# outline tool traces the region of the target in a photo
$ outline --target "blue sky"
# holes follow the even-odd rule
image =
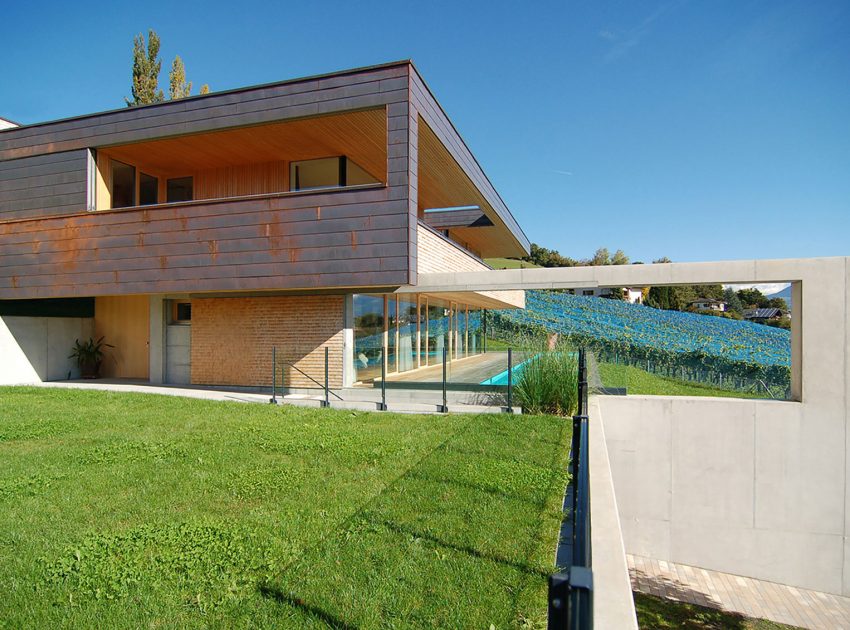
[[[208,81],[213,91],[411,57],[532,241],[575,257],[590,256],[597,247],[623,248],[635,261],[667,256],[676,261],[850,254],[850,2],[760,0],[629,2],[302,2],[112,2],[106,12],[67,2],[11,3],[0,22],[0,116],[29,123],[120,107],[129,94],[132,35],[152,27],[161,35],[164,69],[179,52],[196,86]]]

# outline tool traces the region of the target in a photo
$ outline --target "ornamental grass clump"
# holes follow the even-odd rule
[[[525,413],[537,414],[542,413],[570,416],[577,412],[578,364],[577,353],[565,347],[559,347],[551,351],[545,350],[532,354],[517,371],[514,388],[515,396]]]

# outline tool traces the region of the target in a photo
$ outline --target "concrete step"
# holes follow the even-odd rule
[[[387,411],[395,413],[426,414],[440,413],[441,402],[422,403],[398,401],[387,401]],[[321,396],[308,396],[301,394],[288,395],[277,398],[277,404],[304,407],[321,408],[324,400]],[[339,400],[331,398],[330,403],[330,409],[345,409],[363,411],[378,411],[379,401],[361,400]],[[448,404],[448,413],[505,413],[508,408],[493,405],[458,404]],[[513,414],[522,414],[521,407],[513,407]]]

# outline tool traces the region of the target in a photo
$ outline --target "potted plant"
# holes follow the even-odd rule
[[[91,379],[98,378],[99,372],[103,357],[103,348],[113,348],[114,346],[104,343],[104,336],[96,341],[92,338],[82,344],[77,338],[72,353],[69,357],[75,359],[80,370],[82,378],[87,379]]]

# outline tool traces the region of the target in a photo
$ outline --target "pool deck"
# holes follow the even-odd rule
[[[447,372],[447,379],[448,383],[478,384],[498,374],[507,370],[507,351],[495,351],[482,354],[454,360],[450,362]],[[387,376],[387,382],[441,383],[442,379],[442,363],[438,364],[398,374],[391,374]],[[522,360],[514,355],[514,366]]]

